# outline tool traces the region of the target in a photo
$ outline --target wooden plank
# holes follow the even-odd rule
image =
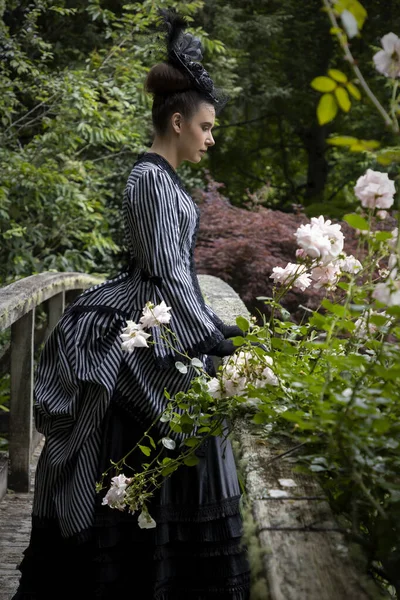
[[[64,312],[65,306],[65,292],[63,291],[48,299],[48,324],[46,334],[46,340],[54,328],[57,324]]]
[[[29,474],[31,455],[33,417],[33,376],[34,342],[34,320],[35,310],[31,310],[11,326],[11,367],[9,441],[10,470],[9,477],[9,487],[15,491],[22,492],[29,492],[30,487]]]

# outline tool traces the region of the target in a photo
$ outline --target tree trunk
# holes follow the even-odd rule
[[[323,199],[324,190],[327,182],[328,172],[328,162],[325,156],[326,146],[326,137],[327,131],[325,127],[315,124],[310,129],[302,131],[300,135],[308,155],[307,181],[304,194],[304,204],[308,205]]]

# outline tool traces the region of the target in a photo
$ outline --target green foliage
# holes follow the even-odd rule
[[[0,22],[0,44],[1,48],[0,85],[3,92],[0,99],[0,227],[2,243],[0,253],[0,281],[6,283],[21,277],[49,270],[110,274],[119,270],[125,245],[121,211],[122,196],[126,180],[137,154],[151,144],[151,103],[143,88],[145,75],[157,56],[161,58],[156,37],[152,32],[157,19],[157,8],[164,2],[109,3],[89,0],[72,9],[65,0],[43,2],[29,5],[6,2],[4,14]],[[211,40],[200,26],[193,29],[204,41],[209,58],[216,55],[227,73],[232,68],[225,64],[224,47],[220,40]],[[172,2],[191,22],[203,3],[197,0],[192,2]],[[199,178],[185,170],[190,184],[199,184]]]

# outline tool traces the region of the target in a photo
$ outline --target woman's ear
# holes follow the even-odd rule
[[[171,120],[172,127],[174,131],[178,134],[180,134],[181,130],[182,120],[182,115],[178,112],[177,112],[172,115]]]

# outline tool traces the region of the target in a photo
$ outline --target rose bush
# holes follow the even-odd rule
[[[114,476],[103,501],[112,508],[138,512],[138,525],[145,528],[158,526],[147,510],[147,503],[156,489],[182,465],[198,464],[196,451],[209,435],[222,435],[225,419],[248,418],[258,425],[272,443],[283,435],[296,439],[298,451],[296,470],[318,477],[340,519],[342,531],[367,550],[369,572],[384,574],[385,585],[399,589],[400,558],[396,550],[400,533],[400,348],[400,294],[398,233],[372,229],[378,207],[377,202],[356,214],[346,215],[345,221],[362,230],[359,243],[365,246],[363,263],[345,253],[345,238],[339,225],[332,225],[321,216],[306,229],[301,224],[293,235],[299,244],[298,263],[289,263],[286,268],[273,269],[274,294],[262,300],[271,307],[271,317],[261,325],[255,325],[255,318],[238,317],[237,324],[246,335],[233,338],[238,348],[234,355],[223,360],[216,377],[209,377],[198,359],[182,355],[176,366],[178,370],[193,369],[192,388],[171,398],[166,390],[167,410],[158,419],[168,422],[173,433],[183,434],[178,444],[168,436],[157,441],[150,427],[132,450],[144,454],[146,462],[140,472],[127,472],[127,455],[111,465],[97,486],[98,491],[105,489],[105,478],[112,472]],[[303,322],[295,324],[280,303],[286,293],[297,285],[327,289],[318,311],[305,311]],[[122,335],[122,344],[126,344],[126,334],[135,340],[139,331],[159,326],[168,333],[169,307],[147,303],[139,324],[129,322]],[[149,351],[133,342],[126,350],[136,352]],[[390,186],[392,201],[396,191],[394,184]],[[323,251],[315,253],[316,244]]]

